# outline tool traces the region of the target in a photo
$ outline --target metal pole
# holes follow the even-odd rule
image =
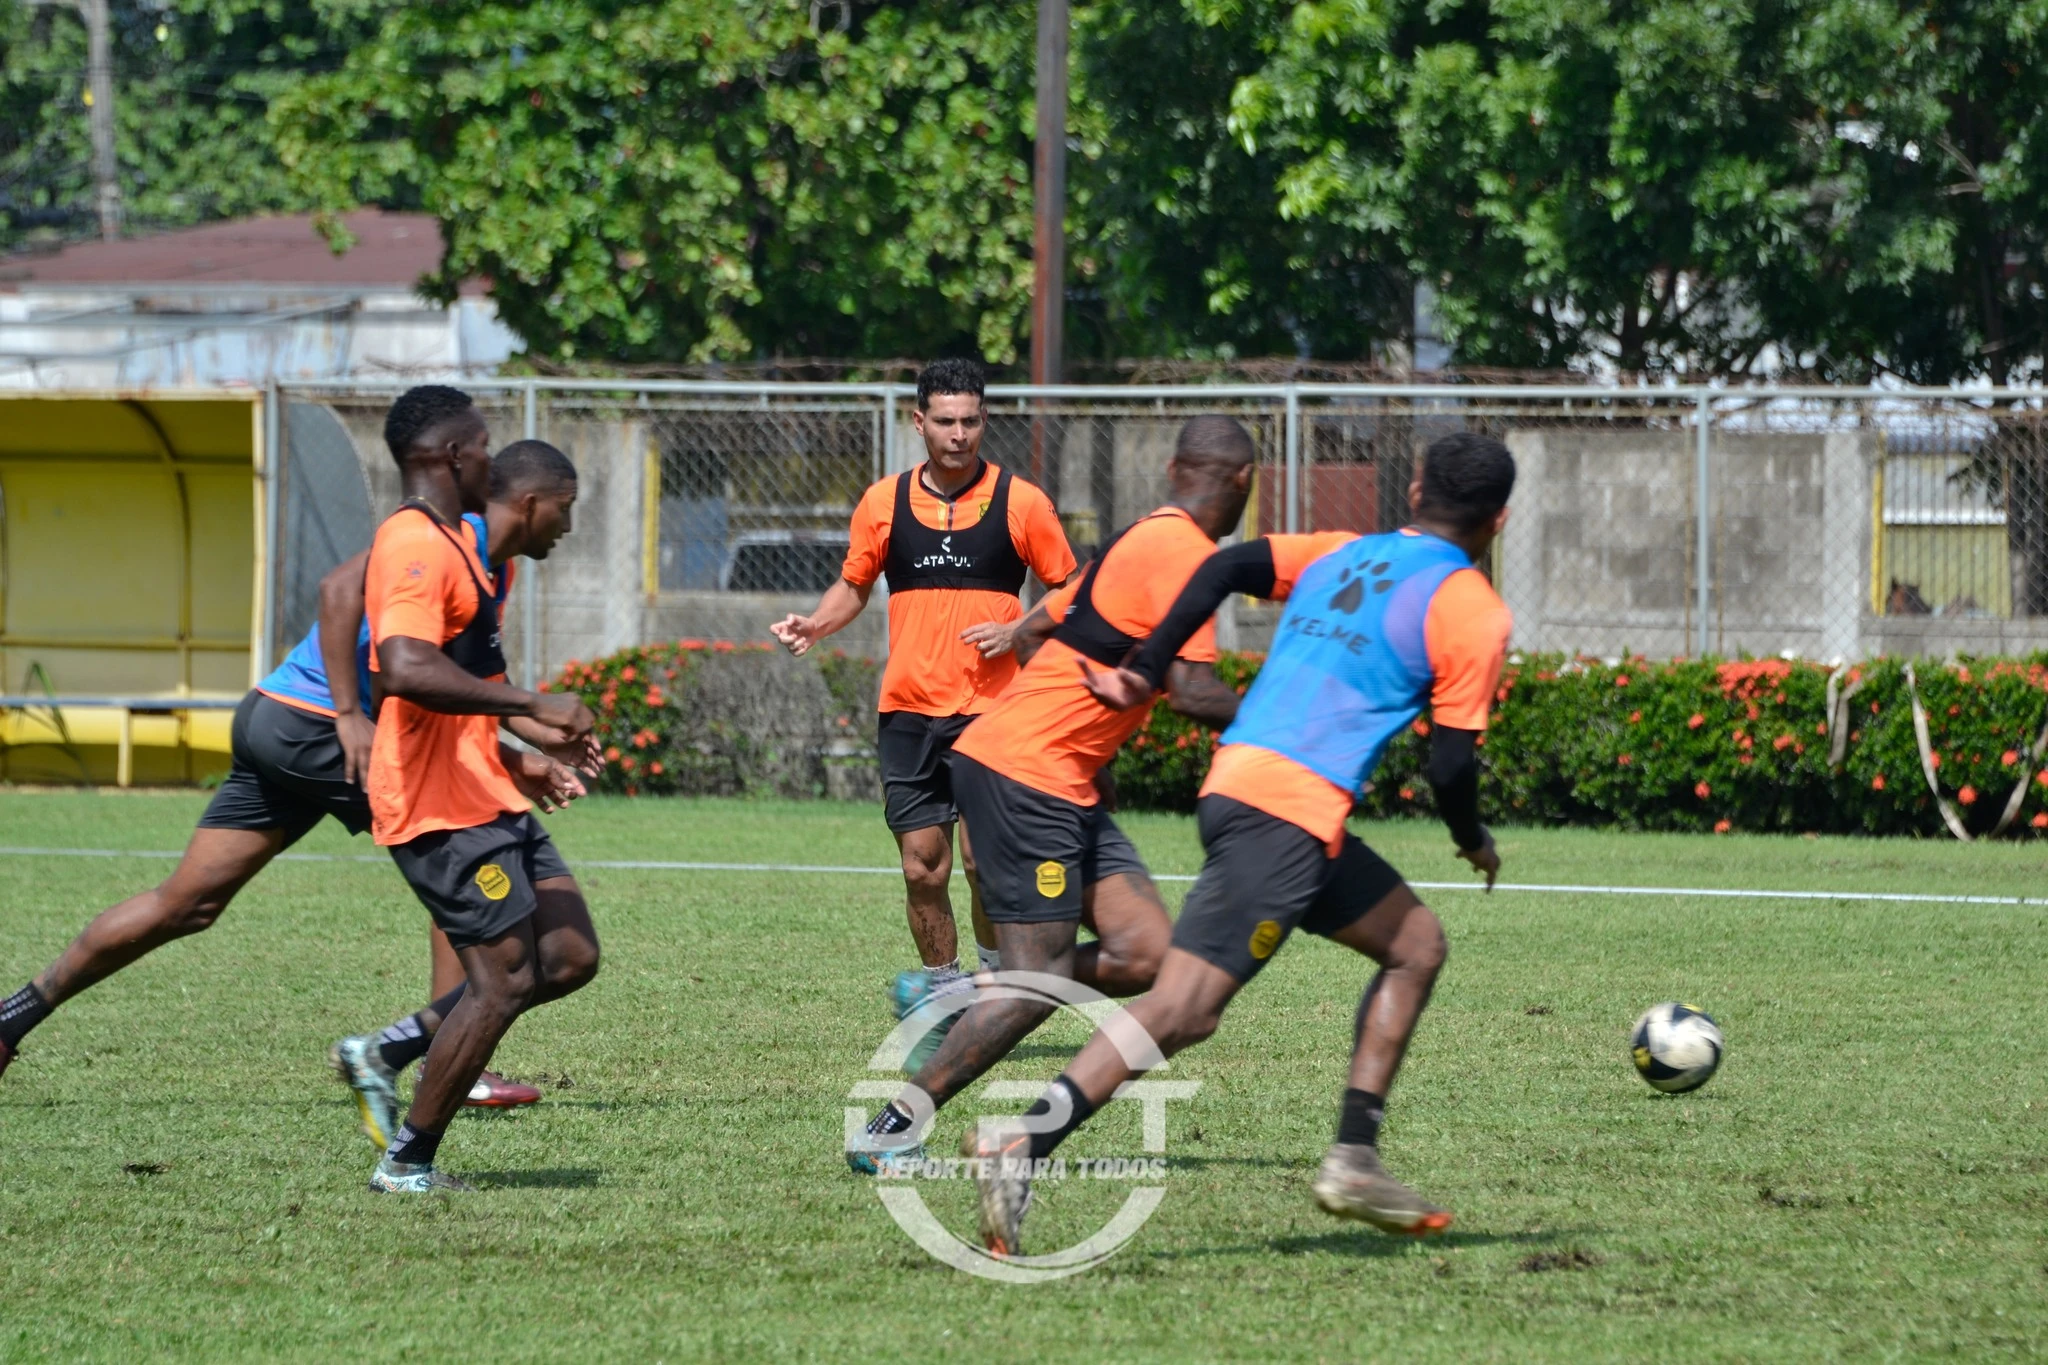
[[[1066,121],[1068,97],[1067,67],[1069,28],[1069,0],[1039,0],[1036,64],[1036,116],[1034,190],[1035,231],[1032,372],[1034,384],[1057,384],[1062,370]]]
[[[102,238],[110,241],[119,238],[124,216],[116,161],[109,0],[78,0],[78,8],[88,30],[88,92],[93,173],[96,182],[98,217]]]
[[[1034,266],[1031,374],[1035,385],[1058,384],[1062,370],[1063,332],[1065,164],[1069,0],[1039,0],[1036,60],[1036,116],[1034,170]],[[1031,427],[1030,474],[1032,482],[1042,487],[1047,483],[1048,451],[1053,435],[1041,401]]]
[[[1302,510],[1302,458],[1300,408],[1299,394],[1293,384],[1285,386],[1285,409],[1284,436],[1286,493],[1284,505],[1284,530],[1291,535],[1301,530]]]
[[[897,473],[896,405],[897,399],[892,387],[883,399],[883,447],[880,473],[879,477]]]
[[[523,579],[521,608],[522,624],[521,631],[522,685],[530,691],[537,686],[539,670],[539,611],[538,607],[540,562],[529,560]],[[533,440],[538,438],[537,405],[537,392],[530,380],[523,388],[523,439]]]
[[[1708,620],[1712,578],[1710,501],[1711,497],[1710,456],[1712,413],[1710,392],[1702,388],[1696,399],[1695,498],[1696,512],[1695,657],[1704,657],[1708,651],[1710,637]]]
[[[279,609],[281,493],[282,471],[282,393],[273,379],[265,388],[264,447],[261,466],[264,500],[264,542],[262,560],[262,591],[263,613],[259,636],[259,657],[253,670],[252,684],[273,668]]]

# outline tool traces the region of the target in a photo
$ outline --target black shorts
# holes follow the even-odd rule
[[[428,833],[389,849],[393,862],[455,948],[475,946],[501,936],[532,915],[536,907],[535,883],[571,875],[548,835],[530,812],[504,813],[482,826]]]
[[[1242,983],[1250,980],[1296,928],[1327,937],[1348,928],[1404,882],[1397,870],[1347,831],[1340,854],[1331,859],[1323,842],[1294,824],[1228,797],[1210,794],[1198,801],[1198,825],[1206,860],[1174,926],[1172,944],[1230,973]]]
[[[296,842],[325,816],[332,816],[354,835],[370,828],[371,814],[365,790],[345,780],[343,754],[332,719],[294,707],[252,689],[236,709],[231,726],[232,766],[199,822],[199,828],[285,831],[287,846]]]
[[[991,922],[1038,923],[1080,919],[1083,889],[1111,876],[1128,873],[1149,880],[1149,874],[1133,846],[1102,805],[1083,806],[1034,790],[961,755],[953,759],[954,789],[970,836],[986,915]]]
[[[952,746],[974,717],[965,715],[935,717],[912,712],[894,711],[879,713],[877,749],[885,800],[885,817],[890,831],[897,834],[951,824],[958,818],[951,775]]]

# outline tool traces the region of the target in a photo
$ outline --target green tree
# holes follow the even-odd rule
[[[1015,355],[1029,292],[1032,30],[1011,5],[923,0],[883,5],[752,0],[682,0],[636,5],[557,0],[518,4],[469,2],[405,8],[335,74],[307,83],[272,114],[283,159],[300,184],[332,210],[413,193],[442,220],[449,245],[438,288],[478,274],[492,278],[501,313],[540,354],[625,361],[736,358],[762,353],[881,356],[973,347],[1000,361]]]
[[[1967,0],[1903,7],[1852,0],[1567,3],[1563,0],[1315,0],[1295,5],[1262,66],[1237,86],[1232,126],[1248,145],[1278,152],[1284,211],[1391,243],[1418,276],[1434,282],[1461,361],[1556,368],[1603,353],[1624,370],[1743,375],[1761,363],[1853,380],[1889,371],[1917,380],[2038,373],[2042,338],[2043,156],[2048,154],[2038,82],[2044,7]],[[1212,23],[1235,20],[1237,0],[1187,0]]]
[[[341,71],[310,83],[280,105],[273,119],[286,166],[330,210],[413,195],[443,220],[449,246],[438,289],[475,275],[491,277],[501,312],[540,355],[633,361],[696,361],[774,356],[912,356],[962,349],[1013,362],[1029,341],[1034,7],[963,0],[667,0],[645,3],[454,1],[397,11]],[[1279,23],[1263,9],[1232,25],[1206,25],[1175,6],[1103,1],[1076,5],[1070,112],[1070,355],[1291,353],[1355,356],[1406,323],[1402,266],[1360,254],[1348,228],[1282,216],[1273,185],[1277,159],[1243,149],[1229,129],[1230,93]]]
[[[215,218],[308,207],[310,200],[292,186],[273,152],[266,114],[273,99],[311,74],[339,66],[342,53],[375,30],[380,5],[361,0],[327,0],[314,4],[267,0],[116,0],[112,7],[117,158],[128,219],[136,228],[175,227]],[[91,229],[93,193],[85,86],[87,37],[78,16],[63,8],[0,4],[0,248],[36,232],[65,237]]]
[[[1069,348],[1103,357],[1311,355],[1327,359],[1366,359],[1376,343],[1404,336],[1412,314],[1405,262],[1391,242],[1325,216],[1285,216],[1275,186],[1284,164],[1273,150],[1246,146],[1230,128],[1230,92],[1258,68],[1283,31],[1285,15],[1279,7],[1103,3],[1075,11],[1076,104],[1085,104],[1103,139],[1075,164],[1069,219],[1075,242]]]

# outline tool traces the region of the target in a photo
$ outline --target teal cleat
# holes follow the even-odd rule
[[[948,1034],[965,1012],[965,1008],[945,1009],[939,1003],[954,995],[975,990],[973,978],[964,974],[948,978],[933,986],[927,972],[905,972],[899,974],[891,990],[892,1005],[898,1007],[900,1020],[925,1011],[929,1023],[906,1057],[903,1068],[907,1076],[915,1077],[937,1052]]]
[[[855,1174],[876,1177],[888,1176],[895,1177],[905,1176],[928,1157],[923,1143],[917,1143],[908,1147],[891,1150],[847,1150],[846,1156],[849,1167]],[[874,1139],[878,1144],[887,1139]]]
[[[393,1161],[388,1155],[380,1160],[369,1181],[369,1188],[372,1192],[402,1194],[462,1193],[473,1192],[474,1187],[456,1177],[437,1170],[431,1163],[405,1163]]]
[[[889,993],[892,1010],[895,1018],[901,1020],[927,998],[931,992],[930,972],[924,969],[902,971],[894,978]]]
[[[329,1061],[336,1073],[355,1093],[361,1115],[363,1132],[381,1152],[388,1147],[399,1126],[399,1103],[396,1085],[396,1073],[384,1063],[375,1038],[369,1034],[341,1039],[330,1048]]]

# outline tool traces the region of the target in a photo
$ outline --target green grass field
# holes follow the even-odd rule
[[[459,1200],[399,1201],[364,1192],[373,1154],[322,1060],[326,1043],[422,1003],[425,918],[387,864],[341,861],[273,866],[210,933],[174,946],[60,1010],[0,1084],[0,1357],[824,1359],[1750,1359],[2037,1355],[2048,1348],[2048,1073],[2031,1041],[2048,1023],[2048,911],[2036,908],[1439,891],[1453,954],[1396,1093],[1383,1149],[1393,1170],[1459,1213],[1451,1236],[1418,1245],[1331,1220],[1310,1205],[1306,1181],[1333,1128],[1363,964],[1337,947],[1297,937],[1238,1003],[1218,1037],[1175,1064],[1202,1092],[1172,1109],[1167,1197],[1148,1225],[1106,1266],[1046,1287],[990,1285],[935,1263],[909,1241],[839,1155],[844,1097],[888,1027],[882,987],[910,959],[898,884],[881,877],[585,869],[608,960],[592,988],[521,1022],[500,1054],[501,1069],[551,1089],[532,1112],[458,1121],[442,1162],[485,1188]],[[1523,881],[2041,895],[2038,850],[1948,844],[1505,831],[1506,876]],[[840,805],[592,801],[551,821],[568,857],[885,864],[891,851],[876,809]],[[168,870],[151,861],[7,856],[0,900],[0,995],[40,968],[92,912]],[[178,848],[203,802],[198,796],[0,794],[0,846]],[[1730,1039],[1723,1074],[1692,1097],[1656,1096],[1629,1069],[1624,1032],[1642,1007],[1682,997],[1712,1011]],[[1123,1198],[1120,1187],[1049,1186],[1025,1227],[1031,1250],[1083,1235]],[[1461,880],[1440,831],[1409,824],[1361,831],[1417,880]],[[1157,872],[1194,872],[1200,856],[1190,821],[1133,816],[1125,823]],[[1062,1018],[996,1074],[1049,1080],[1084,1032]],[[1121,1105],[1068,1146],[1074,1156],[1139,1153],[1136,1107]],[[937,1181],[928,1200],[952,1228],[972,1237],[971,1186]],[[308,851],[369,854],[326,828]],[[978,1107],[964,1101],[940,1128],[954,1136]]]

